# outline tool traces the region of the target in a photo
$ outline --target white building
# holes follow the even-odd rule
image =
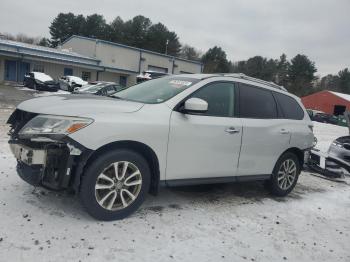
[[[149,70],[172,74],[187,73],[200,73],[202,70],[202,64],[196,61],[192,61],[133,47],[106,41],[78,36],[72,36],[63,43],[62,46],[56,49],[27,44],[14,41],[0,39],[0,82],[8,81],[11,82],[22,82],[25,73],[32,71],[37,71],[46,73],[56,79],[63,75],[75,75],[91,81],[96,80],[111,81],[130,86],[136,82],[136,76],[144,71]]]

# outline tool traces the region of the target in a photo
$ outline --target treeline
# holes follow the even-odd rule
[[[169,30],[163,23],[153,23],[150,19],[140,15],[129,20],[125,21],[119,16],[114,19],[111,23],[107,23],[104,17],[98,14],[94,14],[86,16],[80,15],[75,15],[72,13],[60,13],[52,22],[49,28],[51,36],[50,43],[51,47],[55,47],[64,41],[72,35],[77,35],[100,39],[119,43],[127,45],[150,50],[176,56],[180,54],[181,46],[179,39],[176,33]]]
[[[243,73],[247,75],[268,81],[274,82],[285,87],[289,91],[299,96],[303,96],[323,90],[339,91],[340,92],[350,94],[350,71],[346,68],[342,70],[336,75],[330,74],[321,78],[315,75],[317,69],[314,62],[309,59],[306,55],[299,54],[297,55],[289,61],[286,55],[282,54],[278,59],[268,59],[261,56],[255,56],[243,61],[233,62],[228,60],[225,52],[219,47],[215,47],[210,49],[203,55],[202,60],[204,64],[204,73],[219,72],[224,72]]]
[[[0,33],[1,38],[7,39],[9,40],[16,41],[24,43],[32,44],[37,45],[41,45],[40,43],[42,39],[46,39],[47,38],[37,37],[32,37],[27,35],[23,33],[19,33],[15,35],[8,33]],[[42,44],[45,45],[47,44]],[[47,40],[48,42],[48,39]],[[48,44],[47,45],[48,47]]]
[[[206,73],[243,73],[247,75],[276,83],[282,85],[291,92],[299,96],[303,96],[324,89],[338,91],[350,94],[350,73],[347,68],[343,69],[336,75],[328,75],[320,78],[315,75],[317,69],[314,62],[309,59],[306,55],[299,54],[288,61],[286,54],[282,54],[278,59],[265,58],[261,56],[255,56],[243,61],[233,61],[227,58],[226,52],[221,48],[216,46],[203,53],[196,48],[186,44],[182,44],[175,31],[170,31],[165,25],[159,22],[154,24],[149,18],[139,15],[129,20],[124,21],[120,16],[116,17],[112,22],[108,23],[102,15],[94,14],[86,16],[69,13],[60,13],[54,18],[49,27],[51,38],[31,38],[21,34],[15,36],[7,35],[9,39],[37,44],[44,46],[56,47],[61,44],[72,35],[78,35],[110,41],[163,53],[192,60],[202,61],[204,66],[203,71]]]
[[[330,90],[350,94],[350,72],[348,68],[342,69],[344,70],[339,71],[337,75],[328,74],[328,75],[323,77],[317,81],[316,86],[316,90]]]

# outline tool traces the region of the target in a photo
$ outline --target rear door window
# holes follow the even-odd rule
[[[278,117],[277,106],[274,98],[271,91],[269,90],[245,84],[240,84],[240,92],[239,90],[240,96],[239,109],[240,117],[243,118],[268,119],[273,119]]]
[[[277,101],[282,112],[283,118],[296,120],[300,120],[304,118],[304,111],[294,98],[291,97],[280,93],[274,92],[274,95]]]

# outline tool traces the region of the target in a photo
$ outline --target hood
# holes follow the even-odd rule
[[[50,76],[43,73],[37,72],[32,73],[34,74],[35,81],[36,80],[38,80],[42,82],[53,81],[53,80]]]
[[[126,101],[108,97],[89,95],[57,95],[51,96],[30,99],[19,104],[17,108],[24,111],[42,114],[46,114],[70,116],[74,116],[87,117],[99,114],[131,113],[137,111],[142,108],[143,104],[141,103]]]

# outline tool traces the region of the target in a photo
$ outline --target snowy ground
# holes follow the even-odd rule
[[[244,183],[162,189],[157,197],[149,196],[141,210],[129,218],[122,221],[110,222],[98,222],[89,217],[80,206],[77,198],[67,194],[50,192],[42,189],[35,189],[24,182],[16,175],[15,160],[10,153],[7,143],[7,128],[4,123],[12,109],[2,108],[0,112],[0,261],[195,261],[350,261],[350,190],[348,181],[336,182],[321,178],[304,171],[295,190],[287,198],[277,198],[269,196],[260,183]],[[334,138],[347,133],[347,128],[315,123],[315,132],[318,137],[320,148],[326,148]]]

